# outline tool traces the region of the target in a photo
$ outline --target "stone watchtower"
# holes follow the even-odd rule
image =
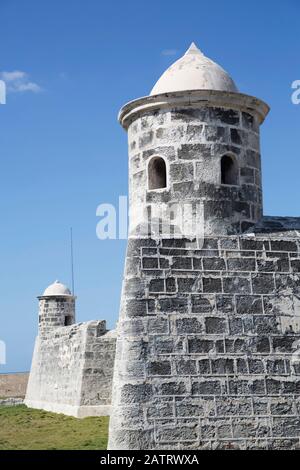
[[[29,407],[61,413],[77,417],[96,416],[107,416],[110,412],[112,380],[115,349],[115,339],[114,332],[106,330],[106,320],[98,320],[81,323],[75,323],[75,302],[76,298],[66,286],[57,280],[47,288],[39,298],[39,331],[35,343],[29,379],[24,403]]]
[[[239,93],[233,81],[223,69],[206,57],[192,44],[187,53],[164,73],[153,88],[151,95],[126,104],[120,112],[119,121],[128,132],[129,150],[130,235],[128,242],[121,302],[113,386],[113,411],[110,423],[109,449],[135,449],[298,448],[300,432],[300,394],[299,365],[295,359],[300,339],[300,277],[299,236],[295,229],[299,227],[299,220],[263,217],[259,130],[270,108],[257,98]]]
[[[186,54],[166,71],[154,86],[150,96],[131,102],[122,108],[119,118],[122,125],[128,132],[129,147],[130,209],[131,235],[141,230],[150,217],[152,222],[151,233],[158,232],[155,222],[166,225],[169,218],[179,233],[191,232],[208,235],[223,235],[241,233],[262,219],[262,200],[259,128],[269,110],[268,106],[258,99],[238,93],[236,86],[227,73],[219,66],[207,58],[192,44]]]
[[[43,295],[38,297],[39,301],[39,328],[41,332],[51,328],[71,325],[75,323],[75,303],[76,297],[72,295],[70,290],[63,284],[58,281],[56,281],[44,291]]]

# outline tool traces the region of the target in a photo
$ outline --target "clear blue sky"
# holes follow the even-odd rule
[[[37,328],[38,304],[36,298],[56,278],[70,285],[69,250],[69,227],[73,226],[75,247],[75,267],[78,321],[106,318],[111,328],[117,320],[126,241],[99,241],[96,237],[96,206],[102,202],[117,203],[119,195],[127,195],[127,136],[116,120],[119,108],[128,100],[147,95],[160,74],[175,60],[181,56],[193,40],[206,55],[222,65],[233,77],[241,91],[264,99],[273,108],[262,129],[262,150],[265,214],[299,216],[300,177],[299,140],[300,107],[291,103],[291,83],[300,77],[299,30],[300,5],[298,0],[241,2],[237,0],[151,0],[113,0],[109,2],[96,0],[0,0],[0,72],[24,72],[18,75],[9,75],[11,92],[5,106],[0,106],[1,139],[0,204],[1,226],[0,263],[0,338],[7,343],[7,366],[0,366],[0,372],[28,370]]]

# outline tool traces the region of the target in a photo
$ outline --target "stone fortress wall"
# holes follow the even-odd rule
[[[28,407],[38,408],[80,417],[98,415],[109,415],[110,411],[112,380],[115,349],[115,338],[113,333],[106,331],[105,321],[93,321],[69,326],[59,327],[40,336],[36,340],[32,364],[25,402]]]
[[[114,384],[114,414],[111,420],[111,434],[110,449],[216,449],[220,448],[251,449],[298,448],[300,431],[300,358],[297,354],[300,346],[300,239],[293,231],[292,238],[271,233],[248,237],[239,236],[206,238],[204,242],[170,239],[133,239],[129,241],[119,327],[119,337],[116,360],[118,382]]]
[[[64,285],[56,281],[53,285],[49,286],[43,295],[39,297],[39,334],[36,340],[25,401],[26,406],[71,415],[77,417],[110,415],[110,410],[116,336],[114,331],[107,331],[106,322],[102,320],[75,324],[75,298]]]

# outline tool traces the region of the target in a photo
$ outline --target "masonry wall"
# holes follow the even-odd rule
[[[94,321],[86,323],[44,330],[40,334],[36,340],[28,386],[25,401],[28,407],[44,409],[51,411],[59,412],[80,417],[94,415],[106,415],[110,413],[111,392],[115,347],[115,333],[106,331],[105,321]]]
[[[296,233],[290,238],[275,233],[240,237],[236,236],[205,239],[205,241],[136,239],[129,239],[123,288],[113,390],[113,413],[110,426],[109,449],[298,449],[300,432],[300,358],[298,352],[300,344],[300,263],[299,238]]]

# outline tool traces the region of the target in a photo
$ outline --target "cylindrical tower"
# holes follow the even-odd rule
[[[147,231],[153,235],[158,230],[167,236],[168,227],[185,236],[194,235],[226,235],[243,233],[261,220],[263,208],[262,199],[260,146],[260,127],[269,110],[268,105],[256,98],[239,93],[233,81],[222,68],[204,56],[193,43],[184,56],[176,62],[161,76],[149,96],[130,102],[123,107],[119,116],[120,123],[128,131],[129,157],[130,231],[132,235]],[[150,228],[149,219],[153,222]]]
[[[71,325],[75,323],[75,303],[76,297],[72,295],[72,294],[68,287],[58,281],[56,281],[48,287],[47,287],[42,296],[38,296],[39,302],[39,331],[45,331],[46,329]]]

